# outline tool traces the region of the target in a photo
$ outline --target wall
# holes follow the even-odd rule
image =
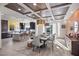
[[[19,32],[19,21],[15,19],[9,19],[8,22],[8,30],[10,30],[10,25],[13,25],[14,26],[14,30],[17,31],[18,30]]]
[[[26,19],[23,19],[23,18],[13,18],[13,17],[10,17],[8,18],[8,27],[9,27],[9,29],[8,29],[9,32],[10,26],[12,24],[14,25],[15,28],[15,31],[20,31],[20,26],[19,25],[20,23],[25,23],[25,29],[27,27],[29,28],[30,27],[30,22],[37,22],[35,20],[27,18]],[[26,30],[26,29],[25,30]]]
[[[70,17],[75,11],[76,10],[79,8],[79,3],[72,3],[72,5],[70,5],[69,10],[68,10],[64,19],[65,20],[69,19]]]
[[[66,27],[64,28],[62,28],[62,25],[66,25],[63,21],[63,24],[61,21],[60,26],[60,37],[63,38],[65,37],[66,31]]]
[[[73,32],[73,30],[71,30],[71,28],[76,20],[79,24],[79,9],[75,10],[75,12],[71,15],[73,16],[69,16],[71,17],[67,20],[66,27],[66,31],[68,35],[70,33]]]

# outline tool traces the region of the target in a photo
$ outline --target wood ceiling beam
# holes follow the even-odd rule
[[[64,17],[63,21],[64,21],[68,20],[65,18],[67,18],[70,13],[71,15],[71,8],[72,10],[71,6],[73,5],[70,5],[67,11],[65,16]]]
[[[43,19],[41,16],[36,13],[31,9],[27,6],[22,3],[18,3],[18,4],[26,9],[27,9],[32,13],[34,14],[41,19]]]
[[[55,20],[55,18],[52,12],[52,10],[49,4],[50,3],[46,3],[46,5],[51,15],[53,20]]]
[[[62,8],[67,7],[71,5],[71,3],[63,3],[65,4],[55,5],[57,6],[52,6],[51,9],[52,9],[55,8],[53,9],[58,8]],[[49,8],[45,8],[37,11],[35,11],[36,13],[40,11],[47,10]],[[32,12],[26,12],[28,13],[24,13],[26,14],[30,14]]]

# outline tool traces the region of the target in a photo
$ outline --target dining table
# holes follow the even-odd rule
[[[46,37],[40,37],[40,42],[43,42],[43,47],[46,47],[47,43],[46,45],[46,41],[47,41],[49,37],[48,36]]]

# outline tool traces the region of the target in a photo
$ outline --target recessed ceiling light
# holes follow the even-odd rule
[[[19,11],[22,9],[18,8]]]
[[[34,3],[32,4],[35,6],[38,4]]]

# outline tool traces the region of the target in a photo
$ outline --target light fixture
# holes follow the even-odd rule
[[[34,3],[32,4],[35,6],[38,4]]]
[[[18,8],[19,11],[22,9]]]
[[[71,11],[71,14],[73,14],[73,11]]]

